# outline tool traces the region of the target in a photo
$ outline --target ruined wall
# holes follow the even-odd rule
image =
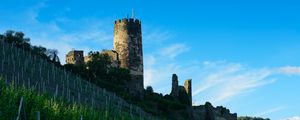
[[[111,57],[112,61],[118,61],[119,60],[119,56],[117,52],[114,50],[104,50],[100,53],[102,54],[106,54]]]
[[[115,50],[104,50],[100,53],[103,54],[107,54],[111,59],[111,63],[112,61],[111,66],[112,67],[120,67],[119,55],[118,54]]]
[[[73,50],[69,52],[66,56],[66,63],[69,64],[75,64],[75,65],[79,64],[83,64],[84,62],[84,60],[83,51],[79,50]]]
[[[189,97],[190,103],[192,106],[192,85],[191,81],[193,80],[189,79],[185,81],[184,86],[185,90],[187,93]]]
[[[110,66],[108,67],[119,67],[120,65],[119,57],[118,53],[114,50],[104,50],[101,52],[96,52],[99,54],[104,54],[108,55],[111,59],[111,63],[112,62]],[[84,62],[87,63],[92,60],[92,56],[88,55],[84,57]]]
[[[114,26],[114,50],[119,54],[120,66],[120,67],[124,68],[129,69],[132,76],[132,81],[130,81],[129,86],[131,88],[135,89],[140,92],[143,92],[144,88],[143,83],[143,62],[142,41],[141,22],[137,19],[130,18],[130,19],[123,18],[122,20],[116,20]]]

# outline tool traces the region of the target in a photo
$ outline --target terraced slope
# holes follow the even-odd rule
[[[114,94],[103,89],[90,83],[71,73],[60,67],[55,66],[54,64],[43,58],[31,52],[22,50],[22,49],[14,47],[13,45],[0,41],[0,76],[2,76],[7,83],[14,83],[15,87],[22,86],[28,88],[33,89],[39,93],[48,93],[54,98],[61,97],[65,98],[68,102],[80,104],[89,106],[92,108],[104,108],[108,111],[117,113],[120,112],[126,112],[133,116],[137,116],[141,119],[155,119],[138,107],[129,104],[125,101]]]

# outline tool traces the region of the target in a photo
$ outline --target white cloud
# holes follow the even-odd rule
[[[269,70],[264,68],[258,69],[252,69],[245,66],[237,63],[217,62],[203,62],[203,68],[205,69],[206,73],[200,76],[195,78],[195,79],[203,81],[194,84],[195,89],[193,89],[193,95],[196,99],[195,103],[201,104],[205,101],[198,99],[204,94],[208,94],[206,101],[210,101],[215,104],[219,105],[225,102],[229,101],[236,96],[255,90],[258,87],[272,83],[274,80],[269,78],[273,73]]]
[[[19,12],[13,16],[14,17],[9,20],[16,24],[10,24],[6,26],[2,26],[1,30],[2,29],[13,29],[19,31],[21,31],[25,33],[27,37],[31,38],[31,43],[34,45],[40,45],[50,49],[58,49],[59,53],[58,55],[63,65],[65,62],[65,54],[73,48],[83,50],[87,53],[88,51],[95,50],[108,49],[112,49],[112,42],[113,36],[112,34],[113,22],[108,22],[109,20],[106,21],[88,17],[86,18],[76,20],[72,20],[65,17],[61,17],[59,16],[55,18],[51,19],[47,21],[40,21],[38,18],[40,14],[40,10],[44,9],[46,5],[44,1],[30,7],[25,9],[21,12]],[[70,26],[73,28],[71,29],[64,26]],[[9,23],[11,22],[5,21]]]
[[[300,120],[300,116],[295,116],[291,117],[284,119],[282,120]]]
[[[279,106],[279,107],[272,108],[265,111],[259,113],[254,116],[257,116],[262,117],[266,115],[271,114],[282,110],[285,108],[283,106]]]
[[[169,32],[165,30],[162,30],[157,28],[149,27],[151,28],[145,27],[144,27],[143,31],[144,30],[143,34],[144,34],[143,38],[143,42],[148,45],[149,44],[159,44],[165,41],[170,39],[171,37],[172,39],[172,34]]]
[[[293,75],[300,75],[300,67],[296,66],[285,66],[287,67],[282,67],[278,69],[279,72],[284,74]]]
[[[183,44],[176,43],[178,44],[173,44],[169,46],[162,49],[161,48],[161,52],[160,50],[162,56],[172,59],[173,59],[177,56],[183,53],[188,51],[190,49],[187,45]]]
[[[159,54],[146,54],[145,65],[145,85],[150,85],[157,89],[161,87],[169,87],[169,89],[164,89],[158,92],[162,92],[165,94],[169,94],[171,87],[171,75],[174,73],[178,73],[180,85],[182,85],[184,80],[187,78],[193,78],[193,101],[197,104],[202,104],[207,101],[209,101],[217,105],[221,105],[225,103],[229,102],[238,96],[248,94],[254,91],[258,90],[258,88],[272,83],[276,81],[276,74],[285,74],[289,73],[296,74],[299,67],[291,67],[263,68],[252,68],[246,65],[238,63],[231,63],[224,61],[206,61],[202,62],[198,61],[190,61],[183,63],[178,63],[178,61],[168,58],[161,53]],[[170,51],[176,50],[177,47],[170,47]]]
[[[163,48],[159,49],[156,51],[151,51],[151,53],[147,53],[143,56],[145,56],[144,61],[144,86],[151,86],[158,92],[160,92],[164,94],[168,94],[171,87],[168,86],[171,84],[171,78],[173,73],[179,73],[181,66],[177,64],[174,61],[170,62],[170,60],[172,60],[177,56],[183,53],[188,51],[190,49],[186,45],[181,43],[176,43],[178,44],[173,44],[167,45],[168,47]]]
[[[85,27],[87,28],[81,29],[77,29],[77,31],[71,32],[55,32],[43,31],[43,34],[36,33],[33,31],[28,31],[29,35],[32,39],[32,43],[36,45],[40,45],[44,46],[48,48],[54,48],[59,50],[59,57],[63,60],[60,62],[64,63],[65,56],[64,55],[73,48],[78,49],[84,50],[85,52],[86,53],[91,50],[112,49],[112,39],[113,35],[104,31],[108,31],[100,28],[102,27],[100,26],[97,28],[92,28],[88,26]],[[77,24],[85,24],[80,22]]]

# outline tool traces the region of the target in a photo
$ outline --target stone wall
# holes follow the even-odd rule
[[[178,94],[183,91],[187,96],[189,98],[185,98],[188,99],[188,103],[191,107],[192,105],[192,82],[191,82],[192,80],[190,79],[186,80],[184,84],[184,86],[182,86],[178,85],[178,76],[175,74],[173,74],[172,77],[172,89],[170,95],[174,97],[176,99],[183,99],[178,97],[183,97]]]
[[[73,50],[69,52],[66,56],[66,63],[69,64],[75,64],[75,65],[79,64],[83,64],[84,62],[84,58],[83,51],[79,50]]]
[[[189,79],[185,81],[184,86],[186,93],[188,94],[189,100],[190,105],[192,105],[192,81],[193,80]]]
[[[119,55],[120,63],[120,67],[124,68],[129,69],[132,76],[133,81],[131,82],[130,83],[129,88],[139,92],[141,93],[144,91],[143,78],[143,62],[142,41],[141,22],[137,19],[129,18],[131,19],[124,18],[121,20],[116,20],[114,26],[114,49]]]
[[[111,59],[111,63],[112,62],[110,66],[108,67],[120,67],[120,65],[119,56],[117,52],[113,50],[102,50],[102,52],[96,52],[99,54],[104,54],[108,55]],[[86,63],[92,60],[92,56],[88,55],[84,57],[84,62]]]

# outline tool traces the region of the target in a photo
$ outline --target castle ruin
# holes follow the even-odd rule
[[[82,53],[85,53],[81,50],[73,50],[69,52],[66,56],[66,63],[69,64],[76,64],[74,65],[84,64],[84,54]]]
[[[114,50],[104,50],[98,54],[106,54],[112,58],[112,67],[119,67],[124,68],[129,70],[131,75],[131,80],[126,83],[129,92],[137,96],[142,96],[144,92],[143,75],[143,61],[142,38],[141,23],[138,19],[130,18],[122,18],[124,19],[119,19],[114,22],[114,35],[113,46]],[[192,106],[192,86],[191,79],[186,80],[183,86],[178,86],[178,76],[175,74],[173,74],[172,79],[172,90],[170,95],[177,99],[180,97],[184,97],[189,105]],[[79,51],[73,50],[66,55],[66,62],[69,64],[81,64],[86,63],[91,60],[91,56],[83,56],[83,51]],[[182,93],[185,96],[181,96]]]
[[[188,102],[186,103],[189,104],[191,107],[192,105],[192,85],[191,81],[193,80],[189,79],[184,82],[184,86],[179,86],[178,83],[178,76],[175,74],[173,74],[172,77],[172,89],[170,95],[175,98],[178,99],[180,97],[184,97],[180,95],[183,94],[185,94],[187,97]]]
[[[119,19],[114,22],[114,39],[113,46],[114,50],[104,50],[98,53],[101,54],[105,54],[109,55],[112,59],[112,65],[110,66],[124,68],[129,70],[131,75],[131,79],[132,80],[127,83],[127,87],[129,88],[129,92],[130,92],[137,95],[137,96],[142,95],[144,91],[143,74],[143,58],[142,41],[142,37],[141,24],[140,20],[132,18],[122,18],[124,19]],[[66,56],[66,63],[69,64],[81,64],[86,63],[91,60],[91,56],[83,56],[83,51],[75,50],[71,50]]]
[[[131,80],[126,82],[126,86],[129,92],[134,95],[141,98],[144,95],[143,64],[142,35],[141,27],[141,23],[138,19],[130,18],[122,18],[124,19],[119,19],[114,22],[114,29],[113,50],[104,50],[100,52],[95,52],[98,54],[106,54],[111,57],[112,62],[111,67],[119,67],[124,68],[129,70],[131,75]],[[172,78],[172,89],[170,95],[172,99],[176,101],[189,106],[188,111],[190,111],[189,117],[196,119],[221,119],[236,120],[238,114],[231,114],[229,110],[225,108],[220,106],[215,108],[209,103],[204,105],[196,106],[192,106],[192,80],[188,79],[185,81],[183,86],[179,84],[177,75],[173,73]],[[66,56],[66,63],[78,65],[86,63],[91,61],[92,57],[88,55],[89,56],[84,56],[83,51],[79,50],[71,50]]]

